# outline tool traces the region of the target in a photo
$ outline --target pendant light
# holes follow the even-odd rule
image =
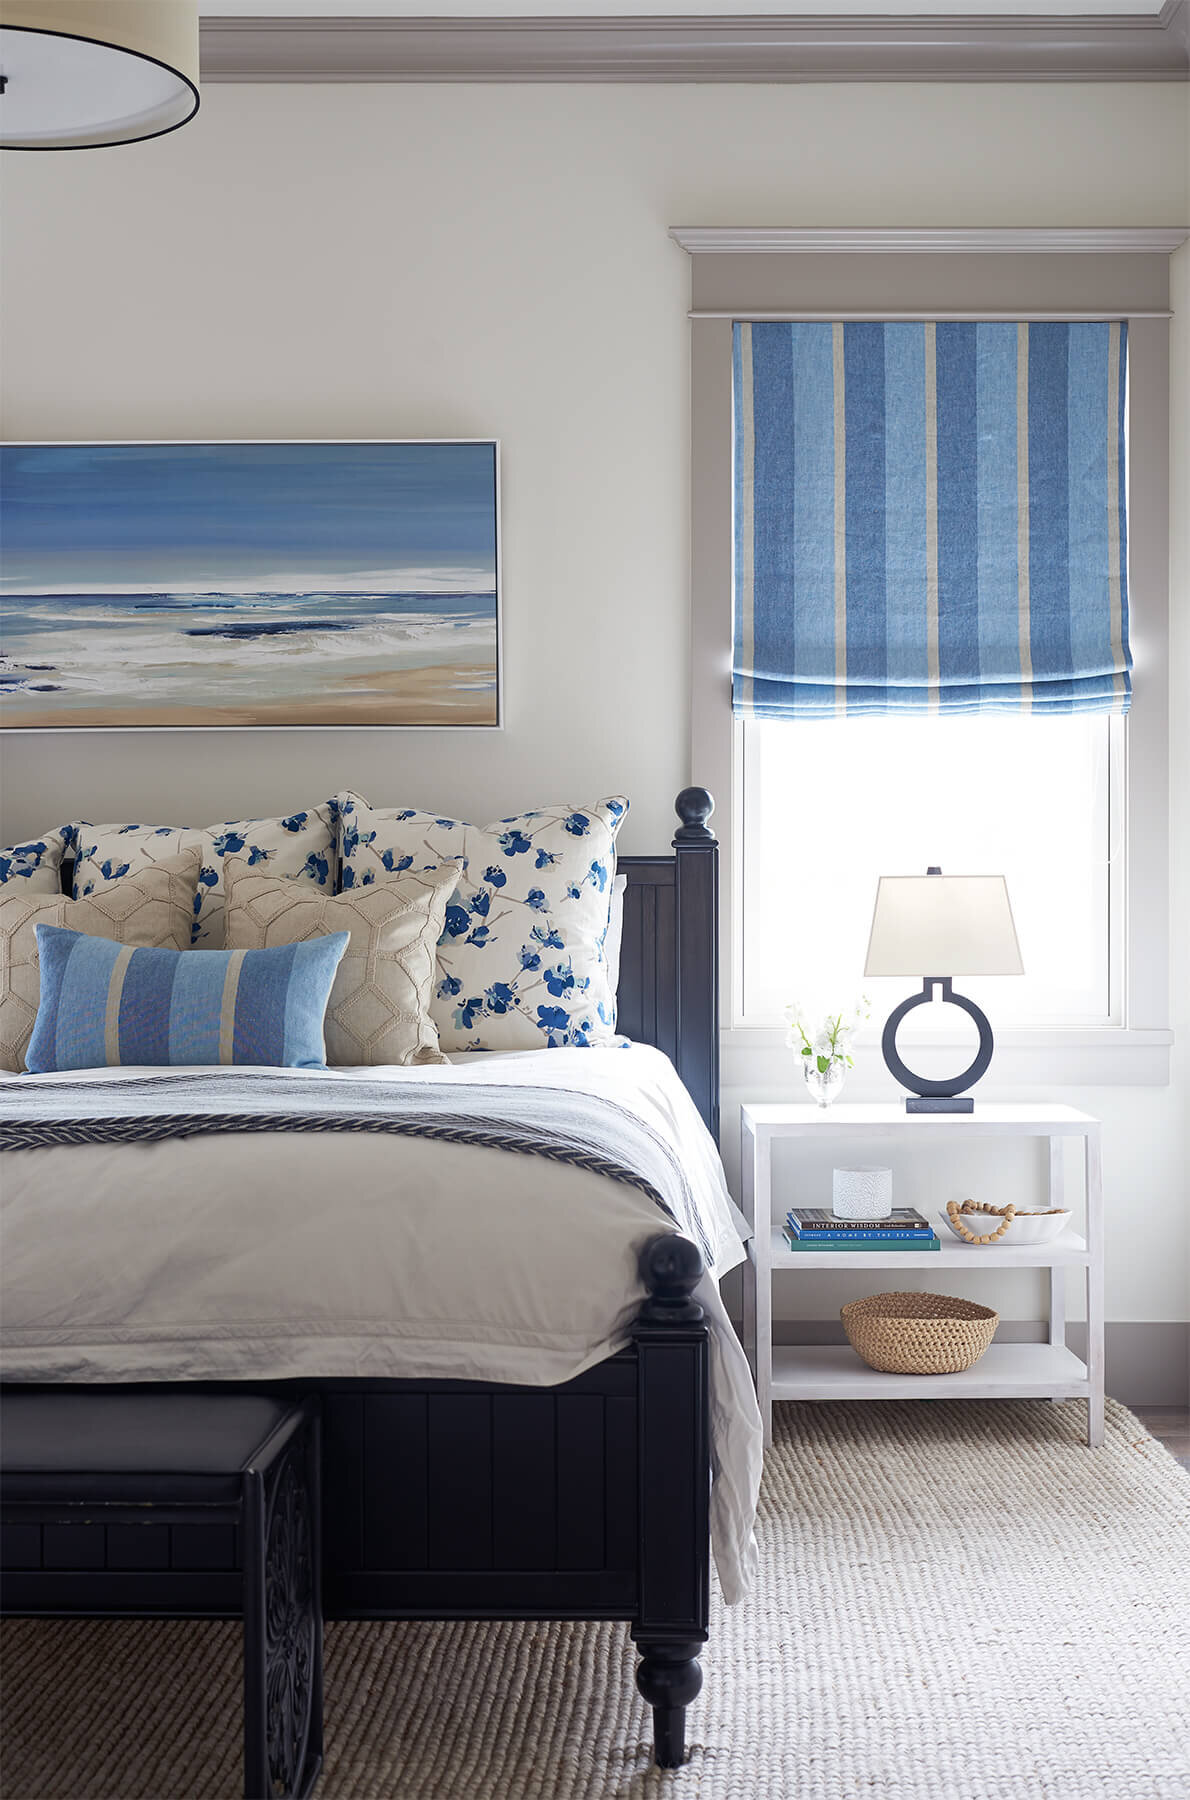
[[[0,0],[0,149],[77,149],[135,142],[169,132],[188,122],[198,110],[198,0]]]

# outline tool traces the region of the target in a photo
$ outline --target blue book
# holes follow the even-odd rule
[[[869,1233],[859,1241],[834,1239],[823,1233],[796,1235],[787,1224],[783,1231],[787,1249],[811,1255],[815,1253],[878,1251],[886,1255],[924,1251],[939,1251],[941,1247],[939,1238],[933,1233],[920,1233],[902,1237],[895,1241],[873,1241],[873,1234]]]
[[[835,1230],[820,1230],[809,1233],[801,1231],[794,1220],[788,1220],[788,1228],[791,1235],[809,1241],[830,1243],[849,1242],[874,1242],[919,1241],[933,1235],[928,1231],[922,1231],[897,1228],[874,1230],[861,1230],[842,1228]]]

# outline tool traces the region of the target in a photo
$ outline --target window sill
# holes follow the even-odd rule
[[[1163,1029],[1126,1029],[1119,1027],[1043,1027],[1007,1026],[996,1032],[993,1064],[980,1089],[985,1093],[1065,1087],[1168,1085],[1172,1031]],[[759,1097],[759,1089],[775,1085],[787,1092],[794,1055],[786,1044],[783,1026],[736,1025],[721,1034],[722,1080],[724,1089],[747,1089]],[[865,1033],[855,1044],[856,1066],[848,1076],[848,1097],[857,1100],[888,1100],[903,1093],[883,1065],[878,1035]],[[964,1040],[932,1033],[929,1037],[901,1038],[898,1049],[910,1065],[919,1051],[921,1072],[939,1077],[955,1068],[972,1047]]]

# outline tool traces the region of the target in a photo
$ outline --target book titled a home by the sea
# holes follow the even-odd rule
[[[838,1236],[828,1233],[798,1235],[787,1223],[782,1229],[786,1247],[790,1250],[809,1255],[831,1253],[838,1251],[890,1253],[936,1251],[941,1248],[940,1240],[932,1231],[907,1233],[862,1233],[851,1236]]]

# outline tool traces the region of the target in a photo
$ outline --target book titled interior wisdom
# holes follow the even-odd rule
[[[787,1215],[790,1226],[797,1233],[828,1233],[833,1235],[859,1233],[927,1233],[933,1230],[928,1220],[914,1208],[895,1208],[889,1216],[883,1218],[858,1220],[838,1217],[829,1209],[793,1207]]]

